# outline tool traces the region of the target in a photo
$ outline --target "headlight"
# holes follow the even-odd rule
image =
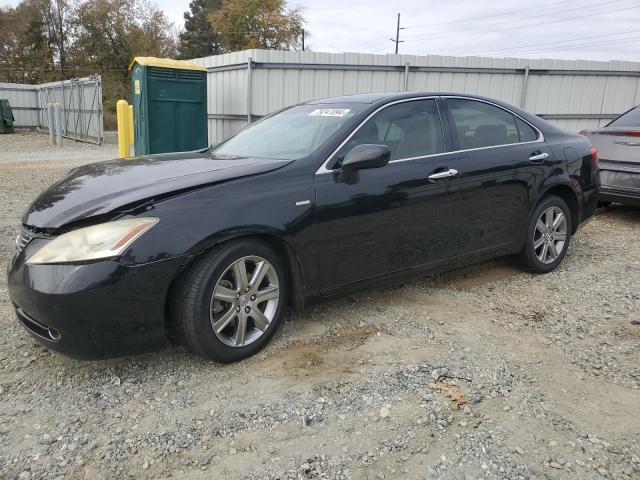
[[[150,228],[158,222],[157,218],[146,217],[132,219],[118,220],[75,230],[61,235],[45,245],[27,260],[27,264],[41,264],[60,263],[92,260],[120,256],[128,246]]]

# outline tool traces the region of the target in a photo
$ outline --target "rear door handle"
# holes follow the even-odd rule
[[[550,156],[548,155],[550,154],[542,152],[544,153],[536,153],[532,154],[529,158],[529,161],[535,162],[544,160]]]
[[[457,175],[458,175],[458,171],[454,169],[448,169],[443,171],[431,174],[428,177],[429,180],[435,180],[453,177]]]

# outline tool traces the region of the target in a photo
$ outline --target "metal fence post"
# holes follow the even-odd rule
[[[403,91],[405,91],[405,93],[408,89],[408,84],[410,68],[410,63],[406,61],[404,71],[404,76]]]
[[[247,124],[250,124],[252,121],[252,111],[251,107],[252,101],[252,59],[253,58],[249,57],[247,63]]]
[[[103,122],[102,101],[101,78],[98,74],[96,77],[96,87],[98,91],[98,103],[97,112],[99,120],[98,144],[102,145],[104,138],[104,126]]]
[[[41,127],[41,111],[42,111],[40,99],[40,89],[36,87],[36,95],[37,115],[37,123],[36,128],[39,130]]]
[[[54,124],[55,123],[54,116],[54,110],[52,102],[47,102],[47,116],[49,136],[50,145],[55,147]]]
[[[67,122],[67,109],[66,105],[65,88],[65,84],[63,80],[61,83],[62,110],[62,113],[64,121],[63,124],[63,131],[65,135],[67,132],[66,124]]]
[[[521,99],[520,106],[521,108],[525,109],[526,104],[527,88],[528,88],[529,72],[530,68],[528,64],[527,66],[525,66],[523,82],[523,86]]]
[[[62,112],[60,104],[56,102],[54,106],[55,112],[55,127],[57,139],[57,146],[61,149],[63,146],[63,130],[62,123],[63,121],[62,116]]]

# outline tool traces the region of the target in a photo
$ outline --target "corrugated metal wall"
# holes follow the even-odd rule
[[[102,91],[100,76],[96,75],[89,77],[35,85],[0,83],[0,98],[8,98],[16,118],[16,127],[23,127],[38,128],[48,132],[48,123],[47,106],[49,102],[61,104],[63,119],[63,133],[65,137],[93,143],[102,143],[103,139]]]
[[[351,53],[289,52],[269,50],[246,50],[239,52],[192,60],[209,68],[208,87],[209,138],[212,143],[223,140],[247,124],[247,119],[263,116],[285,106],[323,97],[382,91],[441,91],[480,94],[506,101],[543,117],[562,128],[572,131],[603,125],[612,118],[640,102],[640,63],[615,61],[605,62],[535,59],[398,55],[380,55]]]
[[[8,99],[14,114],[16,127],[34,127],[38,125],[38,93],[37,86],[11,83],[0,83],[0,98],[4,99]]]
[[[640,63],[615,61],[608,62],[502,58],[358,54],[354,53],[337,54],[316,52],[293,52],[262,50],[248,50],[240,52],[192,60],[209,68],[208,87],[209,138],[211,142],[220,141],[246,125],[250,114],[252,118],[259,117],[286,106],[318,98],[359,93],[390,91],[441,91],[480,94],[506,101],[546,118],[562,128],[572,131],[603,125],[612,118],[640,102]]]

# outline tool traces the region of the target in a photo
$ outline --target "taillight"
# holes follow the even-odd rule
[[[629,131],[627,132],[624,133],[629,136],[640,137],[640,131]]]
[[[599,159],[599,154],[598,150],[594,147],[591,147],[591,157],[592,171],[594,171],[598,169]]]

